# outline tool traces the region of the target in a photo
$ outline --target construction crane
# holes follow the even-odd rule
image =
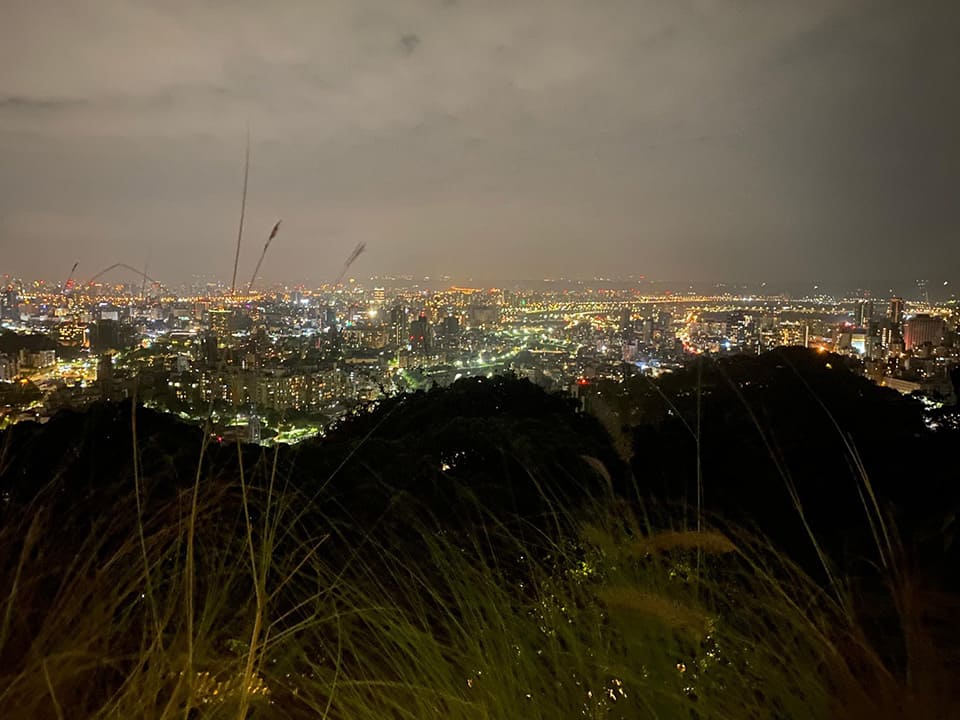
[[[130,271],[136,274],[143,279],[151,282],[168,292],[170,291],[164,284],[132,266],[125,263],[115,263],[101,271],[84,283],[84,286],[90,286],[99,278],[105,274],[117,268],[122,268]]]

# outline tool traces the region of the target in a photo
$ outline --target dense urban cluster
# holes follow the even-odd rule
[[[2,342],[0,346],[0,409],[3,425],[25,419],[42,420],[65,408],[79,409],[95,401],[130,398],[193,420],[211,419],[219,440],[238,438],[254,442],[292,442],[321,433],[336,419],[383,396],[448,384],[460,378],[512,372],[546,388],[576,394],[594,379],[621,381],[635,374],[661,375],[702,354],[759,353],[779,346],[802,346],[844,354],[860,361],[865,376],[906,394],[918,393],[932,403],[955,402],[949,373],[960,363],[957,301],[932,302],[921,283],[917,298],[875,298],[861,292],[847,297],[739,294],[719,285],[714,293],[682,293],[601,283],[577,283],[540,289],[451,287],[433,288],[428,280],[381,278],[318,288],[285,288],[249,295],[234,294],[217,283],[196,284],[174,292],[156,283],[73,286],[7,279],[2,296]]]

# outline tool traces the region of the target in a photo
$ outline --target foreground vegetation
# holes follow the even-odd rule
[[[822,551],[822,574],[800,567],[770,543],[699,514],[693,523],[682,506],[656,504],[631,487],[631,475],[592,423],[525,384],[495,381],[401,401],[355,420],[322,449],[286,450],[207,446],[199,434],[128,407],[112,407],[10,438],[0,468],[5,502],[0,533],[0,715],[12,718],[156,717],[235,718],[928,718],[958,716],[957,657],[946,630],[953,610],[949,596],[933,594],[916,572],[865,475],[857,479],[863,522],[873,530],[873,580],[843,574]]]

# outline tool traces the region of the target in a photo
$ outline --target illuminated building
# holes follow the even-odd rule
[[[19,365],[17,359],[4,354],[0,353],[0,381],[12,382],[19,375]]]
[[[471,324],[475,326],[484,326],[497,324],[500,314],[498,306],[486,305],[473,305],[469,307],[468,314]]]
[[[424,313],[421,313],[418,319],[410,323],[409,336],[409,343],[411,348],[414,353],[423,355],[429,353],[432,345],[431,338],[431,327]]]
[[[8,286],[0,296],[0,319],[15,320],[20,320],[19,301],[19,295],[16,289],[12,286]]]
[[[911,350],[929,344],[935,347],[942,343],[946,328],[944,319],[927,315],[917,315],[908,319],[904,324],[904,343],[907,350]]]
[[[381,349],[385,347],[388,341],[389,334],[385,325],[374,325],[365,324],[352,326],[342,329],[343,346],[351,350],[374,349]]]
[[[452,349],[457,347],[461,330],[459,317],[452,315],[443,318],[438,329],[437,336],[438,344],[447,349]]]
[[[808,347],[810,336],[809,325],[803,323],[787,321],[780,324],[780,331],[779,344],[782,346],[797,346]]]
[[[893,332],[888,321],[883,321],[880,326],[880,340],[881,346],[885,348],[888,347],[893,337]]]
[[[867,350],[867,345],[868,335],[867,331],[862,328],[855,328],[850,334],[850,346],[861,356],[866,354]]]
[[[331,306],[327,306],[324,311],[324,319],[323,323],[324,327],[334,327],[337,323],[337,317],[335,308]]]
[[[84,323],[68,320],[60,324],[57,328],[57,333],[58,341],[63,345],[77,347],[87,343],[86,333],[87,327]]]
[[[652,343],[654,336],[654,323],[652,319],[644,319],[642,326],[642,334],[641,338],[644,345],[649,345]]]
[[[210,311],[210,328],[221,344],[225,342],[230,333],[230,327],[233,314],[231,310],[223,308],[219,308]]]
[[[19,355],[19,364],[21,368],[40,369],[54,366],[56,363],[56,350],[42,350],[36,351],[20,350]]]
[[[902,298],[898,297],[894,297],[890,299],[889,315],[890,319],[894,326],[898,326],[903,321],[904,307],[904,302]]]
[[[390,340],[392,344],[398,347],[406,344],[407,336],[407,314],[405,308],[399,304],[395,304],[390,312]]]
[[[199,342],[200,346],[200,357],[209,365],[216,365],[218,358],[218,347],[217,336],[212,332],[205,332],[200,338]]]

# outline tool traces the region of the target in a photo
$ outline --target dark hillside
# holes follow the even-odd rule
[[[537,525],[552,525],[551,509],[569,508],[586,497],[595,497],[609,489],[607,479],[595,469],[599,460],[621,490],[625,485],[624,470],[600,425],[589,416],[576,413],[571,401],[547,394],[527,381],[501,377],[492,381],[464,380],[447,389],[390,398],[371,412],[364,410],[342,422],[327,438],[275,450],[249,446],[240,448],[246,472],[266,477],[276,461],[276,482],[315,500],[308,512],[318,512],[317,523],[338,522],[359,532],[381,520],[389,507],[391,519],[402,518],[404,507],[421,519],[432,516],[439,526],[456,527],[481,509],[501,518],[520,517]],[[63,412],[44,425],[18,424],[0,436],[4,451],[0,477],[4,515],[17,519],[32,504],[40,503],[56,517],[64,537],[74,525],[81,534],[104,514],[133,510],[134,473],[131,405],[99,404],[84,413]],[[139,407],[136,413],[136,444],[146,510],[193,486],[201,456],[202,431],[171,416]],[[204,483],[235,483],[239,477],[236,445],[211,442],[204,453],[199,475]]]
[[[849,570],[859,557],[872,556],[873,538],[863,506],[874,492],[882,516],[899,527],[909,554],[937,574],[951,569],[945,551],[953,550],[945,530],[960,504],[960,465],[957,461],[957,433],[927,430],[920,402],[875,385],[849,369],[843,358],[791,347],[764,354],[703,361],[654,381],[638,377],[625,386],[602,387],[591,399],[612,410],[632,439],[632,468],[644,496],[683,506],[691,523],[697,502],[698,428],[703,510],[714,518],[755,527],[812,569],[819,565],[790,489],[792,485],[809,526],[830,555]]]

